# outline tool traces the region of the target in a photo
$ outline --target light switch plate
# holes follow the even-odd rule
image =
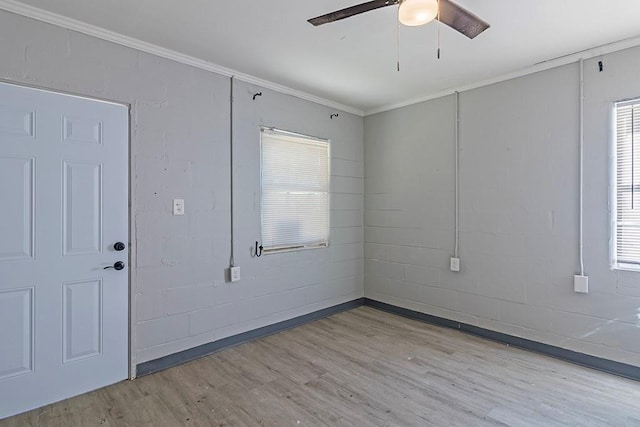
[[[173,215],[184,215],[185,209],[184,203],[184,199],[173,199]]]
[[[454,272],[459,272],[460,270],[460,259],[455,257],[451,257],[450,260],[450,270]]]
[[[588,276],[576,275],[574,277],[574,292],[587,294],[588,292]]]

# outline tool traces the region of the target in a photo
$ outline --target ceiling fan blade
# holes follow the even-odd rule
[[[456,4],[450,0],[439,0],[439,5],[440,21],[466,36],[472,39],[490,27],[490,25],[469,11]]]
[[[384,7],[398,4],[400,0],[375,0],[357,5],[333,12],[307,20],[308,22],[316,26],[332,22],[350,17],[359,14]]]

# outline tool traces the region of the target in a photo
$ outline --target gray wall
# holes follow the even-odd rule
[[[363,296],[366,272],[366,297],[639,366],[640,281],[638,274],[608,270],[608,234],[609,114],[612,101],[640,95],[640,49],[607,55],[604,74],[596,72],[596,59],[586,62],[586,266],[591,288],[589,296],[572,293],[572,276],[577,270],[578,142],[578,67],[571,65],[461,94],[461,273],[448,272],[448,259],[453,251],[453,96],[365,118],[366,195],[363,203],[363,119],[341,111],[339,119],[329,120],[332,109],[238,82],[235,107],[236,262],[242,269],[243,280],[235,284],[224,283],[224,270],[229,260],[229,82],[227,78],[5,12],[0,12],[0,75],[2,79],[128,103],[132,105],[132,204],[134,364]],[[327,249],[251,258],[252,243],[259,238],[259,125],[263,124],[332,139],[332,246]],[[171,216],[171,198],[185,197],[187,215]],[[250,97],[259,90],[265,94],[253,102]],[[364,272],[362,233],[366,233]]]
[[[578,272],[579,66],[575,64],[496,84],[460,94],[460,253],[462,272],[449,272],[449,260],[454,248],[454,96],[447,97],[367,117],[365,121],[365,294],[369,298],[498,331],[640,366],[640,273],[609,270],[609,186],[612,101],[640,96],[640,49],[633,49],[585,61],[585,264],[590,286],[589,295],[573,293],[573,275]],[[597,72],[598,60],[604,61],[604,73]]]
[[[0,17],[0,75],[2,79],[131,104],[132,232],[132,277],[135,364],[363,296],[363,118],[342,112],[337,120],[328,119],[333,110],[313,103],[237,82],[235,115],[236,263],[242,269],[243,280],[233,284],[225,283],[224,269],[228,266],[230,249],[229,154],[229,78],[217,75],[2,11]],[[332,139],[332,242],[331,248],[251,258],[250,249],[260,237],[259,176],[259,125],[263,124]],[[171,198],[185,198],[186,216],[171,216]],[[259,90],[265,94],[254,102],[250,97]]]

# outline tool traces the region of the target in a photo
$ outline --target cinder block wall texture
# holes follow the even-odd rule
[[[618,361],[640,365],[640,274],[609,270],[609,195],[611,102],[640,96],[640,48],[586,61],[585,162],[585,264],[592,291],[587,296],[572,293],[572,277],[578,270],[578,66],[570,65],[460,94],[460,243],[461,273],[448,271],[454,243],[454,98],[447,97],[363,118],[343,112],[331,121],[329,108],[237,81],[236,85],[234,171],[236,265],[241,266],[243,279],[234,284],[224,282],[230,247],[229,78],[5,12],[0,12],[0,79],[131,104],[132,259],[133,365],[149,360],[366,295],[377,300]],[[332,139],[331,248],[252,258],[253,243],[260,238],[259,125],[271,126]],[[171,216],[171,198],[185,198],[186,216]],[[606,70],[599,74],[596,61],[604,60]],[[258,90],[264,95],[252,100]]]
[[[230,255],[230,138],[229,78],[2,11],[0,15],[0,79],[131,104],[132,282],[134,365],[215,340],[331,306],[363,296],[363,118],[341,111],[338,119],[329,120],[333,109],[236,81],[235,94],[235,263],[241,267],[243,279],[232,285],[224,281]],[[332,243],[330,248],[252,258],[251,253],[255,241],[260,239],[260,159],[259,124],[331,139],[332,169],[331,231]],[[186,215],[171,216],[172,198],[185,198]],[[263,92],[263,96],[252,101],[254,92]]]
[[[585,61],[585,177],[584,230],[585,272],[589,277],[590,293],[585,295],[573,293],[573,275],[579,272],[579,66],[575,64],[460,93],[460,243],[461,273],[449,272],[449,259],[454,251],[455,140],[454,136],[455,96],[451,96],[379,114],[365,117],[365,292],[367,297],[434,315],[634,365],[640,365],[640,273],[609,269],[609,180],[611,171],[612,115],[614,101],[640,96],[640,49],[636,48]],[[597,61],[604,61],[604,72],[598,72]]]

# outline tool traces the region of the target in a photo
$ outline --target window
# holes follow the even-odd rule
[[[328,246],[329,238],[329,141],[278,130],[263,128],[261,132],[261,187],[262,243],[265,253],[288,250],[323,247]]]
[[[640,100],[617,103],[615,107],[615,125],[616,129],[615,142],[616,146],[614,166],[615,170],[614,190],[613,194],[615,198],[614,203],[612,239],[614,244],[612,250],[614,268],[640,270],[640,128]]]

